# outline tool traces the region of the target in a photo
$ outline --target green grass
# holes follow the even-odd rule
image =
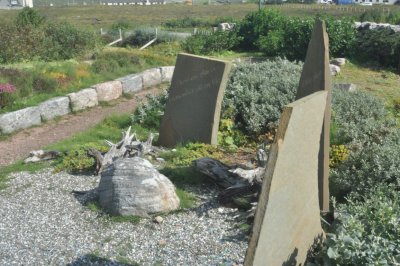
[[[352,83],[356,84],[358,89],[364,91],[371,93],[382,99],[386,102],[389,107],[393,106],[393,99],[400,99],[400,75],[388,70],[378,68],[374,67],[374,68],[367,66],[363,66],[347,62],[345,66],[341,67],[341,73],[332,80],[337,83]]]

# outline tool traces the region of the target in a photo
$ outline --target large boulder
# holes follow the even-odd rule
[[[29,107],[16,111],[7,113],[0,116],[0,133],[6,134],[11,133],[17,130],[22,129],[41,124],[41,119],[40,112],[38,107]]]
[[[165,212],[176,210],[180,206],[180,201],[175,191],[175,187],[168,178],[158,172],[150,162],[140,157],[135,157],[131,158],[122,158],[118,159],[106,168],[102,173],[98,190],[99,196],[99,202],[102,208],[107,212],[113,215],[124,215],[122,216],[133,215],[146,216],[150,213]]]

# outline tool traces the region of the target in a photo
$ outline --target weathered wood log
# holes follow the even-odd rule
[[[266,169],[262,167],[258,167],[254,169],[245,169],[238,167],[231,167],[217,160],[206,157],[193,161],[193,164],[196,170],[204,174],[209,177],[218,185],[223,189],[219,194],[218,199],[221,204],[228,204],[234,202],[234,198],[247,198],[250,202],[258,201],[258,194],[261,188],[262,178]]]
[[[37,150],[35,151],[31,151],[29,157],[24,160],[25,163],[38,162],[38,161],[51,160],[56,158],[62,155],[62,153],[58,151],[51,151]]]

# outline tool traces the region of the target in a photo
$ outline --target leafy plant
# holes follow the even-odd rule
[[[276,127],[281,114],[283,106],[294,100],[300,77],[302,67],[302,63],[291,62],[285,59],[276,59],[254,64],[242,64],[237,66],[231,73],[222,106],[223,114],[223,118],[232,118],[238,129],[251,136],[256,136]]]
[[[28,7],[24,7],[18,14],[16,18],[16,23],[18,27],[23,27],[30,26],[37,27],[41,25],[45,20],[45,18],[41,15],[40,15],[38,11],[32,8]]]
[[[16,88],[14,85],[7,83],[4,84],[0,83],[0,109],[11,104],[12,104],[13,101],[15,97]]]
[[[347,159],[349,155],[349,151],[346,147],[345,145],[332,145],[330,146],[329,163],[329,167],[331,168],[335,168]]]
[[[395,126],[396,122],[392,119],[388,118],[389,114],[385,107],[384,103],[379,99],[363,92],[348,92],[340,90],[334,90],[332,97],[333,122],[337,127],[335,135],[336,142],[343,144],[352,144],[352,146],[357,145],[360,147],[368,143],[380,143],[388,136]]]
[[[400,197],[398,191],[386,186],[379,186],[363,196],[362,199],[350,197],[346,204],[340,204],[336,206],[335,211],[337,218],[332,229],[333,233],[327,234],[327,239],[316,261],[321,265],[396,265],[400,263],[400,241],[399,237],[400,233],[400,228],[398,225],[400,218]]]
[[[161,123],[161,119],[164,113],[165,108],[168,97],[167,90],[158,95],[150,95],[146,96],[147,100],[144,104],[139,105],[132,116],[132,123],[138,123],[146,127],[154,129],[159,129]]]
[[[221,119],[218,134],[218,141],[219,145],[231,148],[235,148],[239,146],[245,145],[247,141],[247,137],[240,131],[236,129],[234,125],[234,121],[231,119]]]

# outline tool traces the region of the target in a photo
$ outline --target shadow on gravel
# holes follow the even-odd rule
[[[104,258],[94,254],[87,254],[78,258],[74,261],[66,265],[69,266],[81,266],[88,265],[107,266],[136,266],[140,265],[137,263],[125,262],[121,262]]]
[[[98,195],[97,188],[94,189],[86,191],[78,191],[74,190],[71,192],[79,203],[84,206],[87,206],[88,203],[97,201],[98,197]]]

